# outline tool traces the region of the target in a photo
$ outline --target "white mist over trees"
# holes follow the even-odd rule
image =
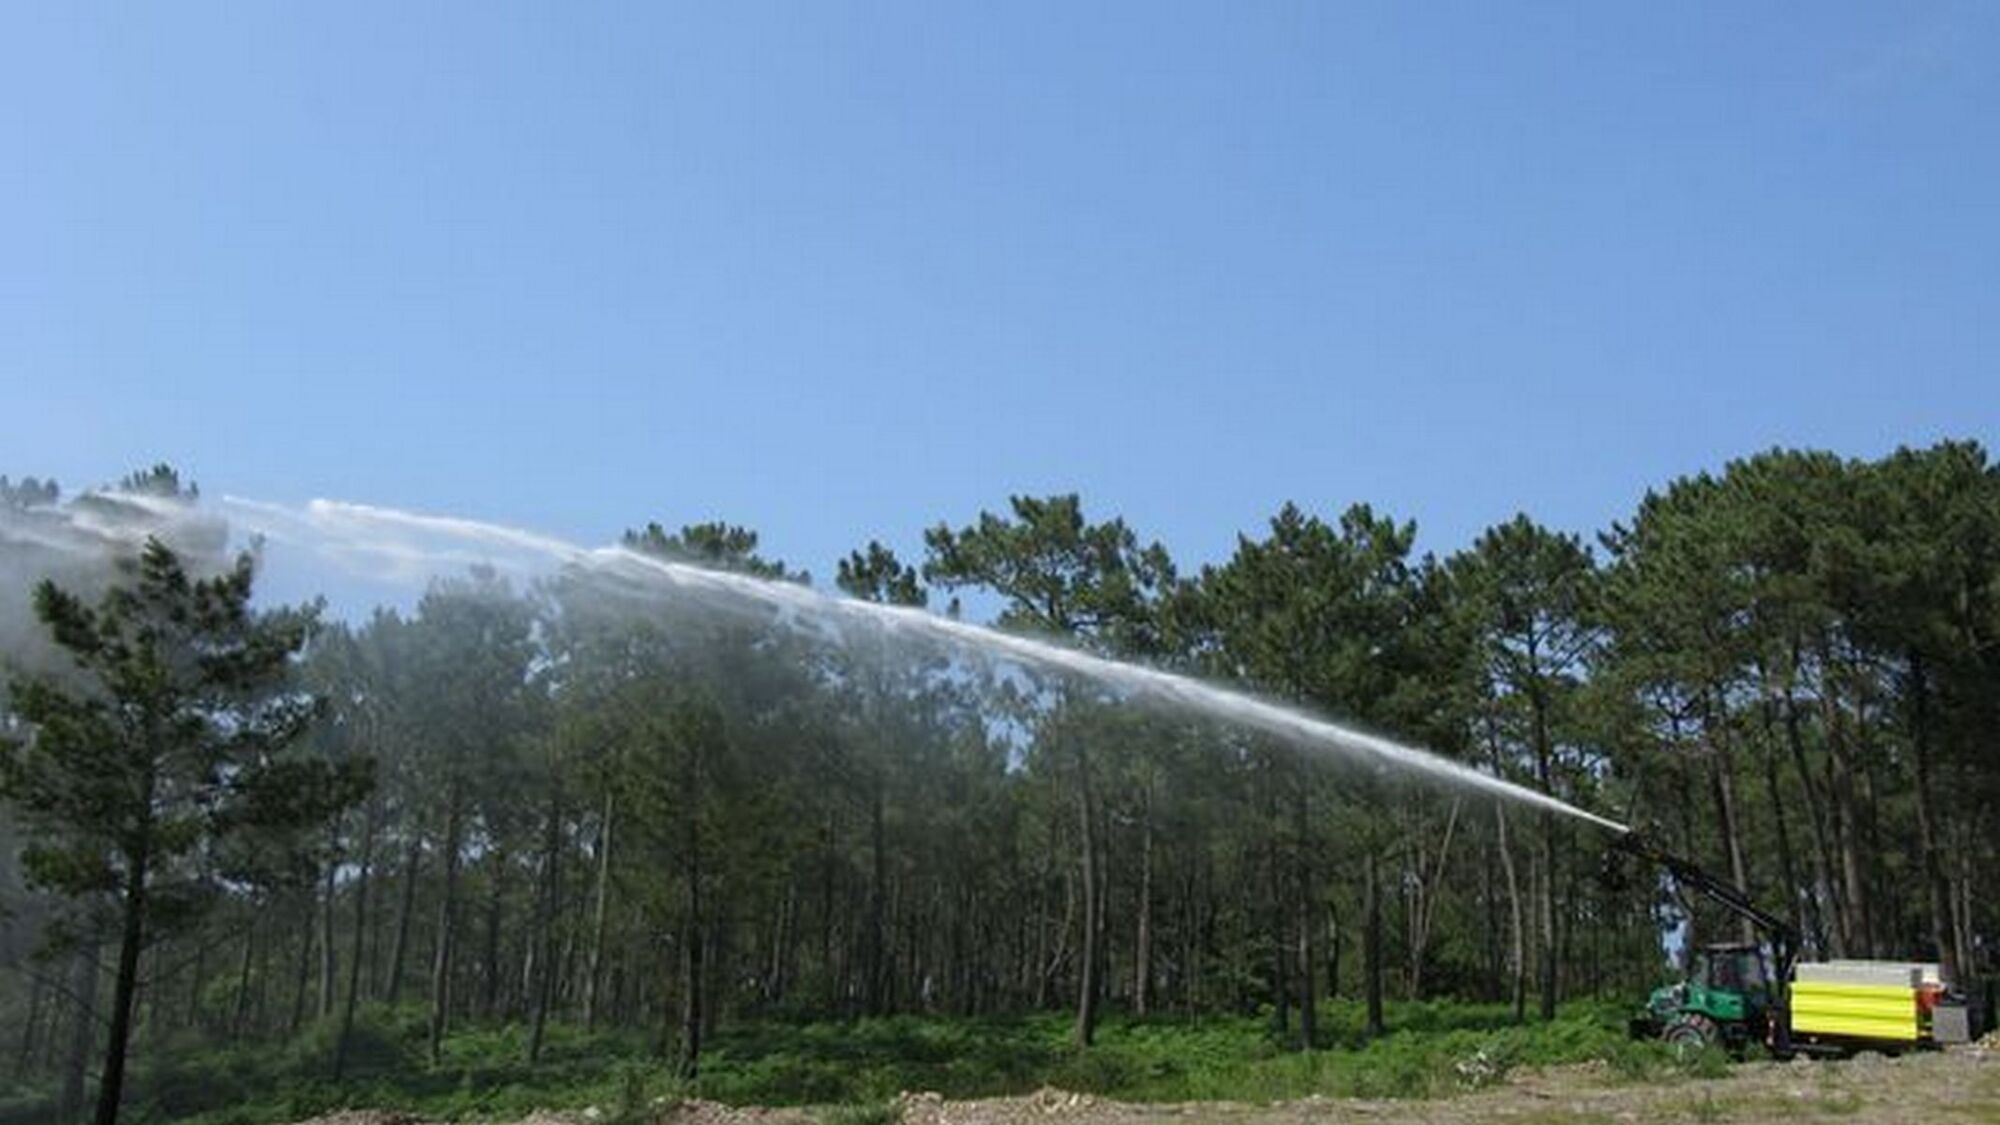
[[[134,1097],[172,1111],[162,1074],[176,1044],[298,1038],[332,1082],[375,1066],[366,1012],[420,1012],[433,1056],[454,1027],[520,1022],[529,1063],[558,1023],[634,1029],[693,1074],[718,1025],[752,1019],[1067,1009],[1086,1045],[1101,1013],[1265,1012],[1282,1040],[1310,1046],[1327,997],[1363,997],[1381,1031],[1384,996],[1484,998],[1548,1012],[1567,995],[1640,995],[1659,973],[1658,910],[1692,912],[1698,941],[1734,932],[1697,906],[1599,882],[1600,829],[1450,789],[1398,784],[1290,751],[1275,736],[1127,703],[1077,678],[797,627],[777,607],[708,608],[566,572],[531,582],[475,568],[438,577],[412,611],[321,624],[290,669],[295,687],[327,701],[298,751],[327,766],[371,762],[373,789],[317,825],[303,878],[221,880],[206,912],[145,947],[133,1011]],[[1991,733],[2000,727],[2000,474],[1976,444],[1950,443],[1867,462],[1778,450],[1664,485],[1592,545],[1518,517],[1446,559],[1413,554],[1414,525],[1360,504],[1328,519],[1288,506],[1224,561],[1184,575],[1165,548],[1070,496],[1028,498],[927,531],[921,561],[870,543],[839,564],[838,588],[867,601],[916,607],[968,588],[998,600],[1005,624],[1355,720],[1567,802],[1653,827],[1674,849],[1735,878],[1827,955],[1934,954],[1965,976],[1990,971],[1997,907],[1974,883],[2000,857]],[[58,1092],[93,1078],[116,938],[50,884],[5,867],[0,1023],[15,1072]],[[101,561],[139,542],[37,482],[0,491],[0,625],[12,674],[54,674],[56,651],[25,612],[32,575],[75,584],[87,604],[117,577]],[[645,525],[622,544],[636,554],[804,583],[742,527]],[[40,739],[34,711],[10,695],[5,731],[18,747]],[[50,546],[73,527],[99,527],[100,551]],[[20,803],[0,828],[19,853]]]

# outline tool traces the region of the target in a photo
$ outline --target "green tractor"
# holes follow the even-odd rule
[[[1626,833],[1614,842],[1619,850],[1665,869],[1683,886],[1701,893],[1766,935],[1770,956],[1767,962],[1764,944],[1713,944],[1692,952],[1689,979],[1653,990],[1642,1013],[1633,1018],[1629,1027],[1634,1037],[1665,1040],[1681,1055],[1718,1045],[1736,1055],[1758,1043],[1782,1058],[1792,1052],[1791,1025],[1786,986],[1792,974],[1798,935],[1787,922],[1757,907],[1741,889],[1685,860],[1662,851],[1636,833]]]
[[[1644,1010],[1630,1022],[1634,1036],[1664,1040],[1682,1054],[1717,1046],[1738,1055],[1755,1043],[1782,1059],[1801,1053],[1838,1055],[1866,1049],[1889,1054],[1971,1041],[1982,1023],[1966,996],[1943,979],[1936,964],[1873,960],[1797,961],[1798,936],[1789,923],[1756,906],[1739,887],[1628,832],[1615,841],[1615,849],[1664,869],[1683,887],[1702,894],[1765,936],[1762,944],[1711,945],[1692,952],[1689,979],[1652,991]]]
[[[1689,979],[1653,990],[1643,1011],[1632,1019],[1631,1032],[1635,1038],[1662,1039],[1682,1055],[1717,1045],[1739,1055],[1749,1044],[1770,1042],[1779,1003],[1761,946],[1740,944],[1710,945],[1694,952]]]

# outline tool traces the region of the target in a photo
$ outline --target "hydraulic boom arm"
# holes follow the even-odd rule
[[[1615,847],[1667,870],[1682,886],[1691,888],[1768,935],[1774,963],[1771,983],[1773,1008],[1768,1026],[1769,1044],[1782,1057],[1791,1050],[1790,1013],[1790,978],[1796,953],[1798,934],[1791,924],[1756,905],[1740,887],[1660,848],[1636,832],[1629,831],[1615,838]]]
[[[1661,850],[1636,832],[1628,832],[1616,838],[1614,845],[1627,852],[1664,868],[1682,885],[1695,890],[1770,936],[1789,966],[1789,954],[1796,941],[1796,932],[1789,923],[1757,906],[1742,889],[1684,859]]]

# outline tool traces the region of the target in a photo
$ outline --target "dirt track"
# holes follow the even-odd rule
[[[1140,1125],[1147,1123],[1223,1122],[1232,1125],[1294,1125],[1307,1122],[1516,1122],[1537,1125],[1564,1123],[1684,1121],[1699,1122],[1839,1121],[1868,1123],[2000,1121],[2000,1044],[1894,1059],[1866,1056],[1847,1061],[1744,1064],[1725,1078],[1640,1085],[1619,1083],[1600,1067],[1587,1065],[1521,1072],[1494,1089],[1442,1099],[1416,1100],[1311,1099],[1270,1104],[1208,1103],[1153,1105],[1122,1103],[1050,1089],[1019,1097],[950,1102],[928,1094],[905,1094],[899,1102],[906,1125]],[[817,1110],[727,1107],[709,1102],[660,1107],[659,1125],[803,1125],[823,1119]],[[385,1113],[344,1113],[314,1120],[305,1125],[419,1125],[417,1118]],[[606,1120],[601,1112],[534,1114],[517,1125],[585,1125]]]

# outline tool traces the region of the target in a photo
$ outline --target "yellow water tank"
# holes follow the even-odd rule
[[[1911,1044],[1928,1037],[1927,1016],[1919,996],[1936,970],[1916,963],[1873,961],[1802,962],[1796,966],[1790,994],[1791,1023],[1793,1035],[1824,1035]]]

